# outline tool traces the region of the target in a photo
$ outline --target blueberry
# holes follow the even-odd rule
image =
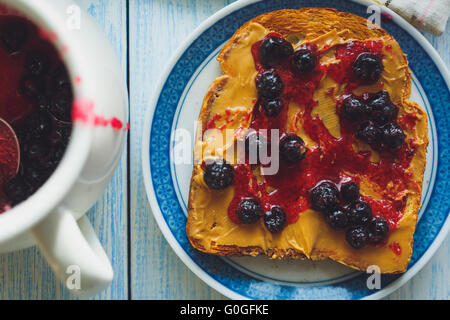
[[[396,120],[398,113],[398,107],[393,104],[387,104],[380,110],[375,113],[373,117],[374,121],[380,124],[382,124],[392,120]]]
[[[293,134],[289,134],[282,138],[280,142],[280,145],[279,149],[281,158],[290,163],[294,163],[304,159],[305,156],[308,150],[305,146],[303,140],[298,136]]]
[[[382,139],[383,143],[389,148],[391,149],[395,149],[401,146],[404,142],[406,137],[401,127],[396,123],[394,123],[390,122],[381,127],[381,131]]]
[[[51,99],[50,110],[54,117],[55,117],[59,120],[67,122],[70,122],[72,118],[71,109],[72,111],[73,98],[71,92],[62,91],[54,95]]]
[[[23,124],[14,128],[21,146],[23,150],[27,144],[31,141],[38,140],[45,140],[50,137],[52,132],[53,126],[53,121],[50,115],[48,113],[37,111],[32,113],[24,120]]]
[[[356,97],[352,95],[352,96],[347,97],[343,102],[342,106],[342,110],[344,117],[348,120],[352,122],[358,121],[363,117],[364,113],[364,107],[360,100]]]
[[[204,171],[204,180],[207,185],[211,188],[216,190],[223,189],[227,187],[233,183],[234,178],[234,174],[233,167],[224,160],[220,159],[214,161],[207,164]]]
[[[343,209],[339,208],[337,208],[327,212],[325,218],[326,216],[326,221],[333,229],[340,230],[345,228],[348,224],[348,218],[346,213]]]
[[[361,53],[354,62],[353,67],[353,71],[356,77],[361,80],[369,82],[376,82],[380,77],[384,67],[380,58],[373,54],[369,53]]]
[[[56,145],[59,144],[65,146],[68,144],[70,137],[71,133],[71,129],[72,129],[70,124],[60,123],[62,122],[57,121],[56,124],[55,129],[50,133],[49,137],[49,141],[52,145]]]
[[[48,145],[44,140],[40,139],[36,139],[31,141],[24,145],[23,149],[24,149],[25,154],[29,160],[43,163],[48,156],[50,149]]]
[[[260,153],[267,152],[268,148],[267,147],[267,141],[265,137],[261,134],[253,130],[246,135],[245,140],[245,153],[248,160],[250,164],[256,164],[260,163],[261,157]]]
[[[267,211],[264,215],[264,221],[265,225],[270,232],[273,233],[277,233],[283,230],[286,224],[287,218],[286,220],[286,215],[283,210],[279,207],[274,207],[269,211]]]
[[[9,22],[1,31],[1,40],[3,48],[10,53],[16,52],[20,50],[25,42],[27,37],[27,31],[26,27],[23,23],[17,22]]]
[[[63,65],[59,66],[53,70],[50,76],[50,86],[53,92],[57,92],[64,91],[68,92],[71,91],[71,82],[70,82],[68,73],[66,69]]]
[[[264,112],[268,117],[274,117],[276,116],[282,111],[283,107],[283,102],[280,98],[276,98],[274,99],[262,99],[261,105]]]
[[[21,177],[17,176],[11,180],[6,184],[4,188],[4,192],[8,200],[11,201],[12,205],[15,205],[24,200],[30,195],[30,188],[26,181]]]
[[[275,70],[269,70],[264,72],[257,75],[256,80],[256,85],[259,95],[264,98],[269,99],[273,99],[279,97],[283,91],[284,85],[281,78]]]
[[[370,119],[379,124],[383,124],[396,118],[398,113],[398,108],[391,102],[389,94],[387,91],[383,90],[374,95],[367,103],[367,109]]]
[[[379,142],[380,136],[380,129],[371,121],[363,121],[359,126],[356,133],[356,136],[363,141],[369,144],[369,145],[373,145]]]
[[[26,166],[24,172],[25,170],[25,179],[30,183],[32,187],[36,189],[40,187],[47,179],[49,175],[47,171],[48,170],[46,170],[42,168],[31,166]]]
[[[41,76],[48,72],[50,67],[50,61],[49,57],[45,54],[41,52],[37,51],[33,51],[28,53],[26,59],[26,63],[25,63],[27,71],[31,74],[35,76]]]
[[[334,184],[327,182],[323,182],[314,188],[310,191],[310,199],[313,209],[324,212],[332,209],[336,207],[338,203],[339,196],[339,192],[337,188]]]
[[[372,214],[372,210],[370,206],[367,202],[363,201],[357,201],[353,203],[347,208],[347,215],[349,219],[350,224],[354,226],[358,226],[367,225],[371,220],[373,216]]]
[[[64,155],[66,147],[65,146],[65,145],[60,144],[62,145],[56,145],[52,148],[49,156],[46,160],[46,161],[40,164],[43,165],[43,166],[52,170],[53,170],[58,166],[62,159]]]
[[[385,105],[390,104],[392,103],[390,97],[389,93],[385,90],[382,90],[373,95],[367,102],[367,111],[371,112],[374,111],[382,109]]]
[[[308,73],[312,71],[315,68],[316,64],[316,57],[313,53],[313,52],[307,49],[298,49],[294,54],[293,61],[292,61],[294,69],[301,74]]]
[[[383,241],[389,233],[390,229],[389,225],[385,218],[381,217],[375,217],[370,223],[368,227],[369,233],[370,241],[374,243],[379,243]]]
[[[259,57],[262,64],[265,68],[269,68],[273,67],[278,64],[284,59],[288,57],[289,55],[293,53],[293,49],[292,44],[282,38],[276,37],[269,37],[262,42],[259,51]]]
[[[45,95],[40,95],[37,99],[36,105],[38,110],[45,112],[51,111],[50,110],[51,103],[49,98]]]
[[[239,204],[236,210],[236,213],[240,221],[245,224],[250,224],[254,223],[259,220],[259,219],[263,214],[263,210],[258,201],[254,199],[250,198],[246,198],[248,199],[243,199]]]
[[[34,138],[39,138],[45,136],[49,134],[52,128],[52,121],[50,117],[47,113],[43,112],[35,112],[26,118],[25,123],[25,127],[29,134]]]
[[[348,182],[350,183],[346,183],[341,186],[341,198],[346,202],[351,202],[357,200],[359,197],[359,187],[357,183],[353,182]]]
[[[42,79],[38,77],[31,75],[25,75],[25,76],[21,78],[19,85],[21,93],[27,97],[33,99],[37,99],[43,93],[44,89],[44,83]]]
[[[363,227],[359,226],[357,227],[353,227],[347,230],[346,235],[346,239],[349,244],[355,249],[359,249],[367,245],[368,241],[368,231]]]

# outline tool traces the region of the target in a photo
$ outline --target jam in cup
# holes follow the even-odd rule
[[[59,23],[67,18],[66,5],[57,1],[41,0],[38,6],[34,0],[3,0],[0,9],[0,63],[2,70],[0,77],[0,117],[12,127],[18,140],[20,164],[14,171],[11,165],[1,163],[0,198],[0,252],[14,251],[37,244],[53,269],[74,294],[91,296],[108,287],[114,275],[111,264],[85,214],[103,193],[110,180],[119,161],[123,145],[126,140],[128,111],[127,92],[120,64],[108,40],[88,14],[82,10],[83,28],[74,31]],[[76,284],[66,280],[78,269],[80,276]],[[12,155],[4,143],[0,145],[2,152]]]

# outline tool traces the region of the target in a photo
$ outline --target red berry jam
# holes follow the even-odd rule
[[[332,65],[328,68],[327,73],[329,75],[338,83],[347,83],[346,92],[349,92],[365,82],[356,78],[353,72],[353,64],[360,54],[365,53],[370,53],[381,58],[383,57],[382,53],[383,43],[380,39],[373,41],[354,41],[341,45],[336,46],[336,58],[340,60],[340,62]]]
[[[318,105],[312,96],[326,74],[339,83],[345,84],[345,92],[349,95],[357,87],[367,83],[355,77],[353,65],[358,56],[365,52],[382,59],[383,41],[355,41],[336,46],[336,56],[340,62],[326,66],[319,63],[321,52],[315,44],[306,44],[297,50],[307,50],[310,57],[316,56],[315,68],[304,73],[297,72],[293,66],[291,55],[269,69],[265,68],[258,58],[261,41],[252,45],[252,53],[258,74],[263,74],[270,70],[281,78],[283,83],[283,91],[277,99],[282,99],[284,107],[277,116],[267,116],[261,106],[261,95],[255,103],[250,128],[257,131],[261,129],[280,129],[280,139],[289,134],[286,130],[288,107],[290,102],[295,102],[304,109],[297,115],[305,133],[318,144],[306,153],[301,161],[294,163],[288,163],[281,158],[279,171],[274,175],[264,176],[264,181],[259,181],[250,165],[236,165],[234,183],[235,189],[234,197],[228,208],[229,218],[236,223],[240,223],[236,215],[236,206],[245,198],[258,198],[265,212],[279,206],[285,212],[288,224],[296,223],[300,213],[312,207],[310,197],[311,189],[325,181],[333,184],[340,189],[343,184],[353,182],[360,186],[360,177],[367,177],[384,196],[380,201],[367,196],[360,195],[357,200],[369,207],[369,216],[380,217],[386,220],[391,231],[396,228],[405,207],[406,197],[403,192],[415,185],[407,169],[415,153],[413,141],[406,141],[395,150],[380,151],[380,161],[371,161],[372,151],[355,151],[353,145],[359,140],[355,135],[357,123],[349,121],[340,113],[343,97],[336,102],[337,113],[340,119],[341,136],[335,139],[318,116],[312,116],[311,111]],[[398,119],[399,126],[413,127],[415,119],[411,116]],[[340,200],[340,210],[346,210],[350,203]],[[357,97],[364,103],[373,96],[366,94],[362,97]],[[282,37],[272,32],[267,37]],[[334,91],[326,90],[327,94],[334,95]]]
[[[395,241],[390,244],[389,245],[389,249],[391,249],[391,250],[395,255],[400,256],[401,256],[402,252],[401,248],[398,242]]]
[[[11,144],[1,142],[7,139],[5,132],[0,132],[0,180],[0,213],[28,198],[49,178],[62,158],[70,138],[72,127],[72,118],[71,114],[73,98],[71,83],[66,69],[56,49],[36,26],[25,18],[15,16],[1,15],[0,20],[0,65],[2,72],[0,76],[0,118],[4,119],[14,130],[18,138],[20,147],[20,165],[17,175],[12,163],[6,159],[17,159]]]

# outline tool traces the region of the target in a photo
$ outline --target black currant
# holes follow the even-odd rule
[[[204,172],[204,180],[207,185],[211,188],[216,190],[223,189],[227,187],[233,183],[234,178],[234,174],[233,167],[224,160],[222,158],[217,160],[213,161],[206,164]]]

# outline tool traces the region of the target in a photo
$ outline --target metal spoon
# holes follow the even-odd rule
[[[0,118],[0,148],[5,145],[5,142],[7,144],[17,152],[8,154],[11,156],[13,154],[17,155],[16,156],[15,160],[13,157],[13,163],[16,163],[15,170],[14,172],[11,172],[12,176],[10,178],[17,174],[20,164],[20,148],[18,139],[16,134],[14,130],[4,119]],[[1,166],[1,162],[0,160],[0,164]]]

